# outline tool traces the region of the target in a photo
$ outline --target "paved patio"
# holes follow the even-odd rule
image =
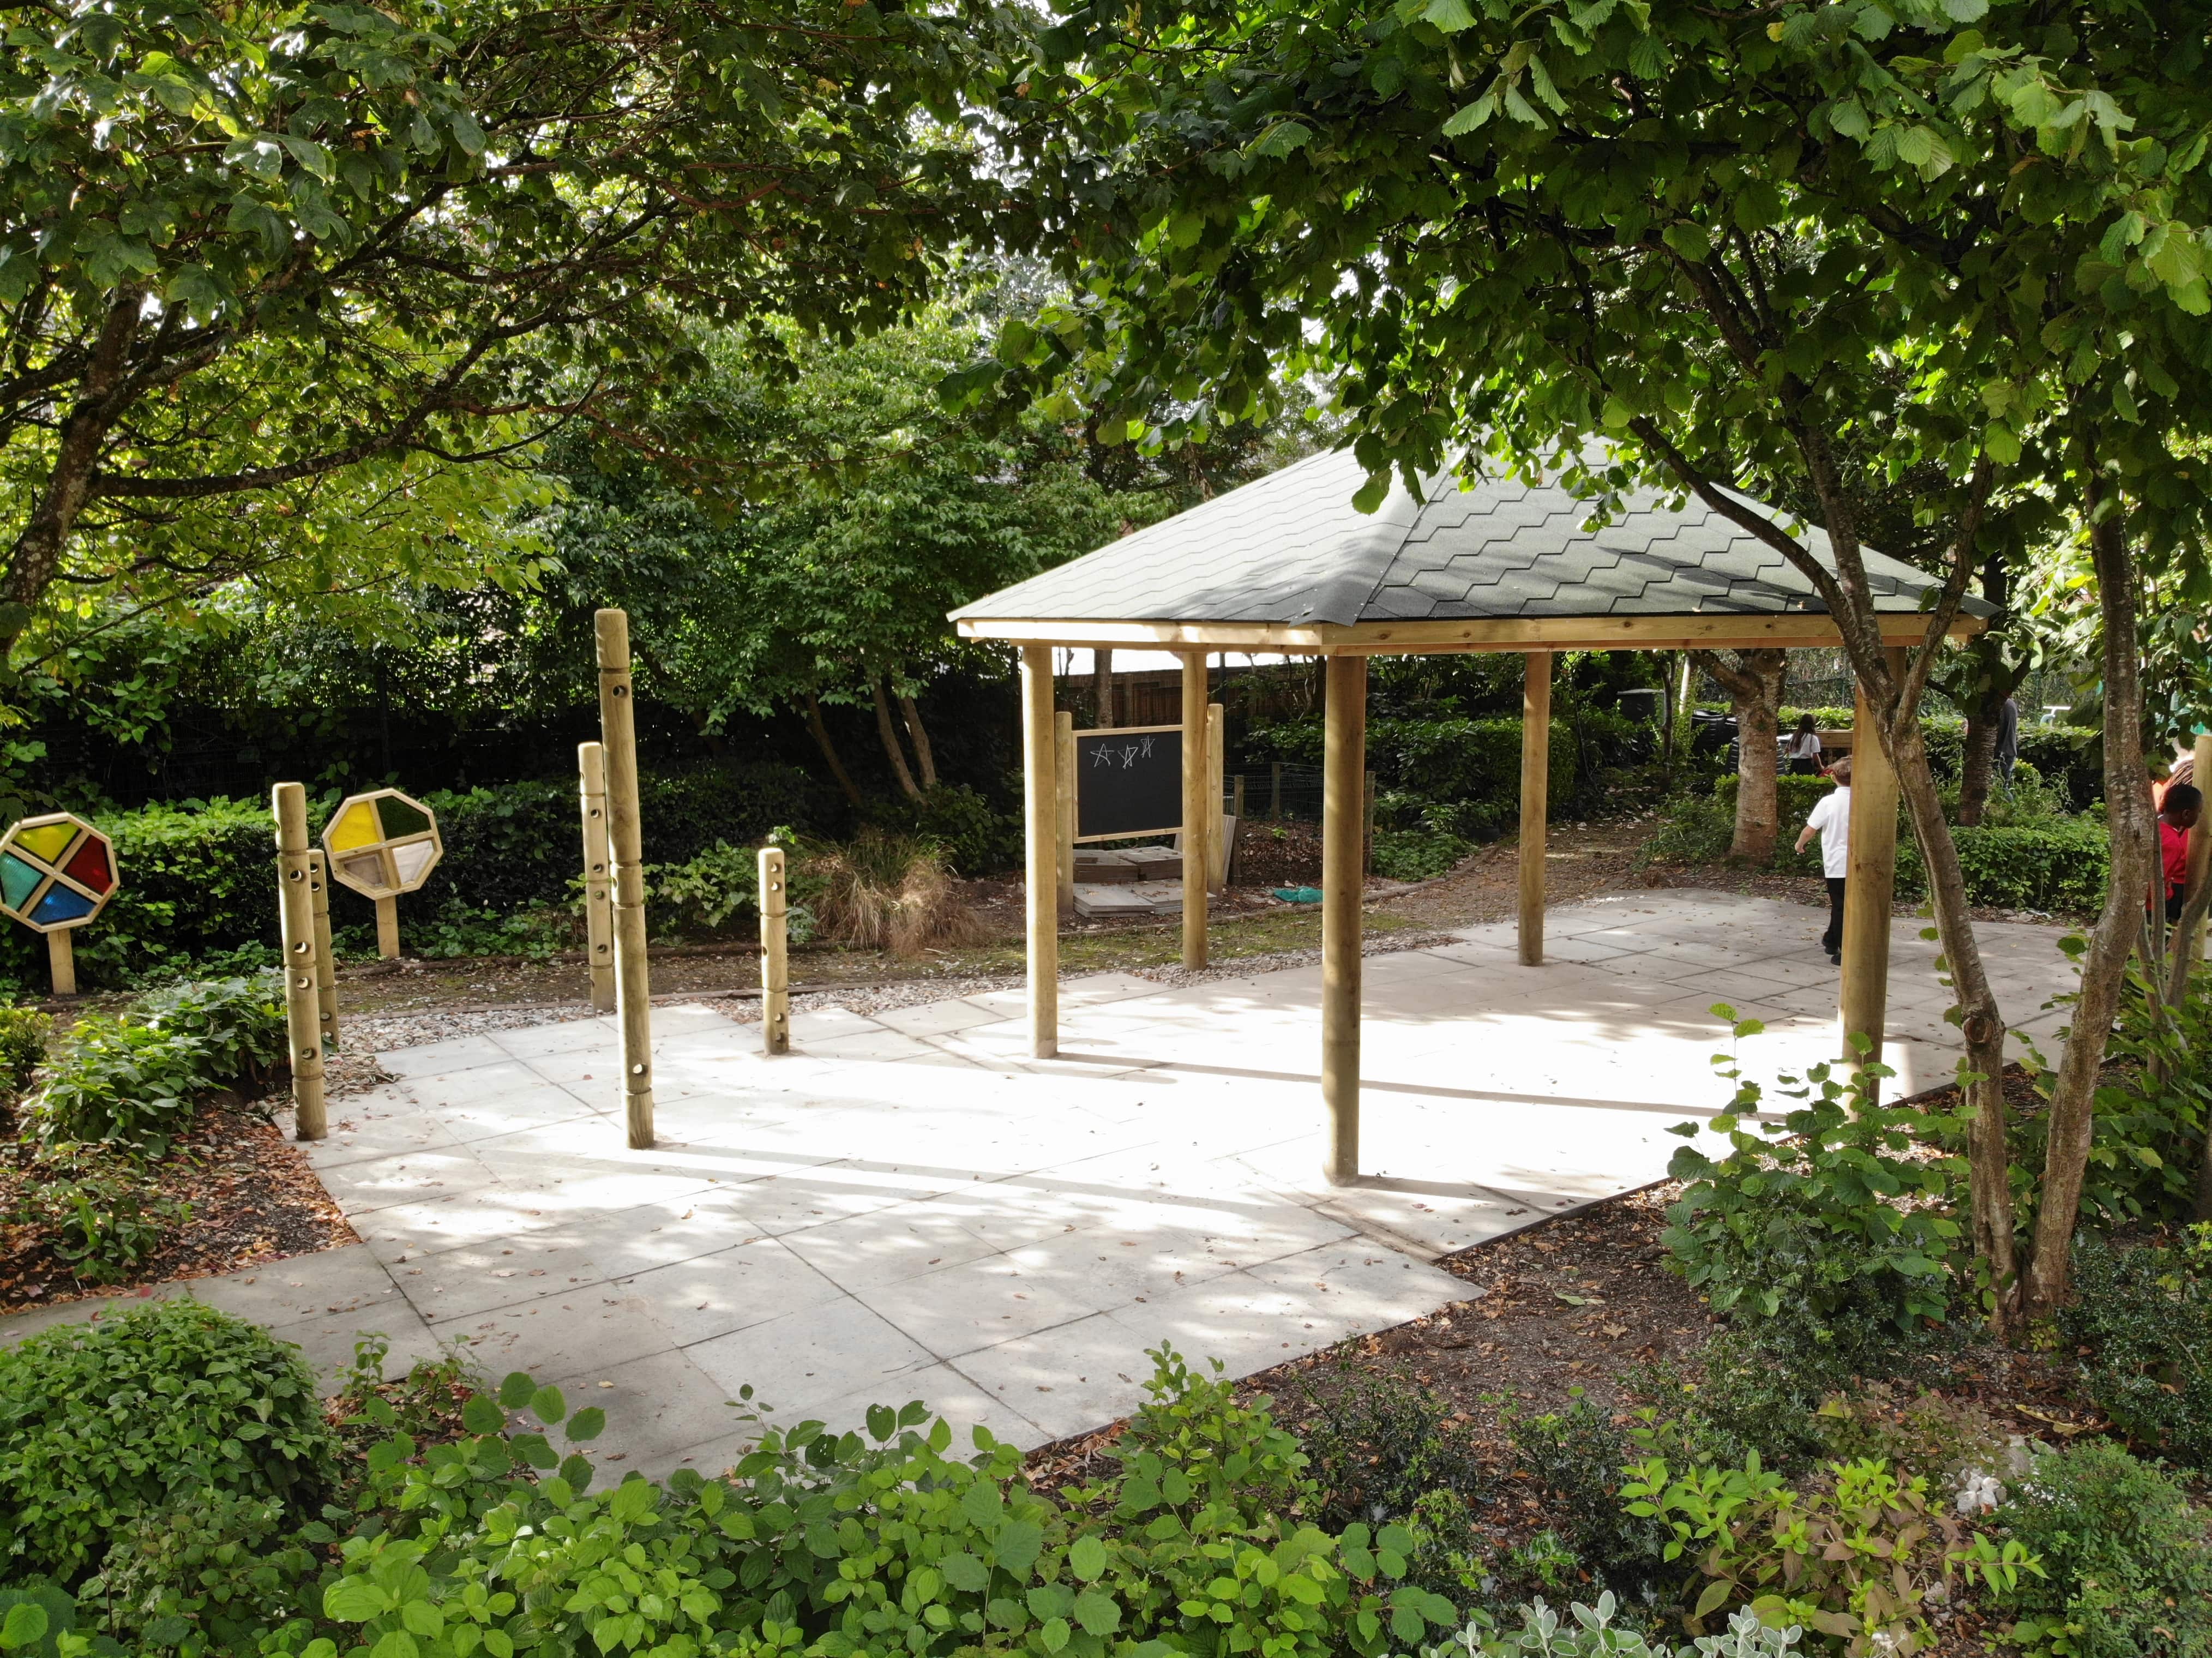
[[[171,1287],[268,1322],[327,1369],[345,1358],[358,1329],[388,1333],[395,1363],[458,1338],[494,1376],[519,1368],[609,1408],[601,1458],[645,1470],[721,1466],[750,1434],[731,1402],[748,1382],[777,1421],[855,1422],[867,1404],[915,1400],[1025,1445],[1101,1425],[1133,1406],[1158,1340],[1244,1374],[1463,1298],[1466,1284],[1428,1264],[1440,1255],[1659,1178],[1679,1140],[1668,1127],[1722,1105],[1710,1058],[1726,1043],[1716,1000],[1768,1021],[1743,1057],[1762,1078],[1825,1058],[1834,1047],[1834,972],[1815,946],[1821,914],[1770,901],[1687,891],[1624,895],[1552,913],[1547,965],[1520,968],[1510,925],[1471,928],[1449,944],[1368,959],[1363,1118],[1368,1179],[1352,1189],[1322,1183],[1317,966],[1173,987],[1116,974],[1066,983],[1061,1059],[1029,1061],[1021,996],[994,994],[863,1017],[834,1009],[793,1017],[793,1054],[762,1058],[757,1032],[702,1005],[655,1010],[659,1147],[633,1153],[623,1144],[611,1021],[559,1023],[386,1054],[397,1084],[335,1102],[336,1129],[311,1155],[364,1242],[229,1278]],[[1930,944],[1896,924],[1891,1058],[1904,1092],[1946,1079],[1956,1060]],[[2059,1016],[2034,1011],[2069,979],[2049,926],[1983,926],[2002,1003],[2045,1040]],[[0,1321],[0,1339],[116,1303],[97,1302]]]

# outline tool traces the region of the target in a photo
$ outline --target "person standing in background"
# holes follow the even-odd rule
[[[2160,802],[2158,823],[2160,842],[2160,880],[2151,899],[2154,907],[2162,894],[2165,919],[2170,925],[2179,921],[2186,894],[2189,837],[2200,818],[2203,798],[2200,791],[2191,782],[2169,780]]]
[[[2018,756],[2019,742],[2019,712],[2015,698],[2008,694],[1998,714],[1996,746],[1993,757],[1996,780],[2000,789],[2008,799],[2012,794],[2012,775]]]
[[[1845,887],[1849,865],[1848,841],[1850,816],[1851,762],[1849,756],[1840,758],[1827,773],[1838,786],[1815,804],[1795,846],[1801,853],[1816,835],[1820,839],[1824,877],[1830,902],[1830,919],[1820,942],[1832,964],[1839,965],[1843,934]]]
[[[1802,715],[1787,748],[1788,774],[1793,775],[1816,775],[1820,774],[1822,746],[1814,716],[1809,713]]]

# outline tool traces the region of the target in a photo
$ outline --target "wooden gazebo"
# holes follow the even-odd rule
[[[1590,505],[1559,486],[1504,480],[1462,489],[1448,475],[1430,481],[1419,501],[1401,487],[1371,515],[1352,505],[1365,475],[1350,452],[1315,456],[951,613],[960,635],[1020,647],[1024,732],[1028,982],[1034,1054],[1057,1055],[1057,799],[1051,649],[1056,646],[1174,650],[1182,659],[1183,962],[1193,968],[1206,962],[1207,837],[1217,820],[1206,717],[1208,655],[1220,650],[1318,656],[1326,660],[1322,912],[1322,1091],[1331,1125],[1325,1175],[1344,1184],[1358,1176],[1363,825],[1367,659],[1376,655],[1508,650],[1526,655],[1519,860],[1519,954],[1524,964],[1541,963],[1552,655],[1565,650],[1802,647],[1840,645],[1841,636],[1811,583],[1768,544],[1694,500],[1677,507],[1652,492],[1633,495],[1607,527],[1589,529]],[[1856,744],[1839,1029],[1882,1042],[1898,810],[1895,780],[1877,744]],[[1863,555],[1893,658],[1923,640],[1931,577],[1870,550]],[[1826,534],[1808,526],[1796,532],[1817,559],[1830,558]],[[1952,635],[1976,632],[1987,607],[1971,603]]]

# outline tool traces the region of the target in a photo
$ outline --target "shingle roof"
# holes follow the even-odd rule
[[[953,612],[952,618],[1352,625],[1380,622],[1826,612],[1809,581],[1772,548],[1693,498],[1675,509],[1653,491],[1630,494],[1623,514],[1601,531],[1585,528],[1589,506],[1559,485],[1497,479],[1461,490],[1448,477],[1432,480],[1419,503],[1400,485],[1372,515],[1351,504],[1365,473],[1348,450],[1316,455]],[[1912,613],[1934,580],[1903,562],[1869,550],[1864,557],[1879,610]],[[1817,558],[1832,564],[1826,533],[1808,525],[1799,532]]]

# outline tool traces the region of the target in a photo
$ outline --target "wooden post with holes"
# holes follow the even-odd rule
[[[396,896],[387,895],[376,897],[374,902],[377,937],[380,957],[385,959],[398,959],[401,953],[398,919]]]
[[[1541,965],[1544,955],[1545,902],[1553,658],[1549,652],[1529,653],[1526,658],[1521,782],[1521,823],[1518,856],[1518,941],[1520,962],[1526,966]]]
[[[295,1109],[295,1136],[301,1140],[319,1140],[327,1135],[324,1066],[318,998],[314,916],[305,793],[298,783],[279,783],[271,793],[276,828],[281,938],[289,1048]]]
[[[1206,740],[1211,722],[1207,698],[1207,657],[1202,651],[1182,653],[1181,684],[1182,914],[1182,959],[1184,969],[1194,970],[1206,966],[1210,822],[1218,812],[1218,795],[1213,789]]]
[[[329,907],[327,855],[317,847],[309,852],[319,1025],[320,1035],[333,1052],[339,1047],[339,1022]]]
[[[655,1144],[647,933],[631,664],[626,612],[605,608],[594,613],[607,801],[608,835],[613,890],[612,921],[619,1048],[628,1144],[633,1149],[648,1149]]]
[[[1073,714],[1060,710],[1054,714],[1055,799],[1055,884],[1057,914],[1062,917],[1073,916],[1074,909],[1074,839],[1076,832],[1076,750],[1073,734]]]
[[[1364,764],[1367,661],[1362,655],[1327,658],[1322,835],[1322,1091],[1329,1127],[1323,1174],[1332,1185],[1351,1184],[1359,1177],[1359,1092],[1363,878],[1361,839]]]
[[[1863,1035],[1871,1044],[1864,1058],[1869,1063],[1881,1060],[1884,1042],[1894,882],[1899,788],[1896,776],[1877,730],[1878,718],[1861,686],[1855,693],[1846,884],[1839,993],[1839,1023],[1843,1059],[1857,1063],[1854,1037]],[[1902,677],[1905,651],[1893,647],[1887,653],[1891,675]]]
[[[52,993],[56,998],[73,997],[77,993],[71,929],[56,929],[46,933]]]
[[[599,1012],[614,1011],[617,1003],[604,744],[595,741],[579,744],[580,804],[590,1005]]]
[[[787,953],[787,892],[785,850],[772,847],[761,849],[758,855],[758,905],[760,922],[763,1053],[772,1056],[789,1052],[789,1010]]]
[[[1209,891],[1217,891],[1225,888],[1228,852],[1224,823],[1225,717],[1224,705],[1217,702],[1208,704],[1206,731],[1210,811],[1207,819],[1207,863]]]
[[[1054,740],[1054,690],[1052,652],[1049,647],[1023,646],[1021,670],[1025,847],[1024,879],[1027,985],[1032,1056],[1050,1059],[1057,1055],[1057,767]]]

